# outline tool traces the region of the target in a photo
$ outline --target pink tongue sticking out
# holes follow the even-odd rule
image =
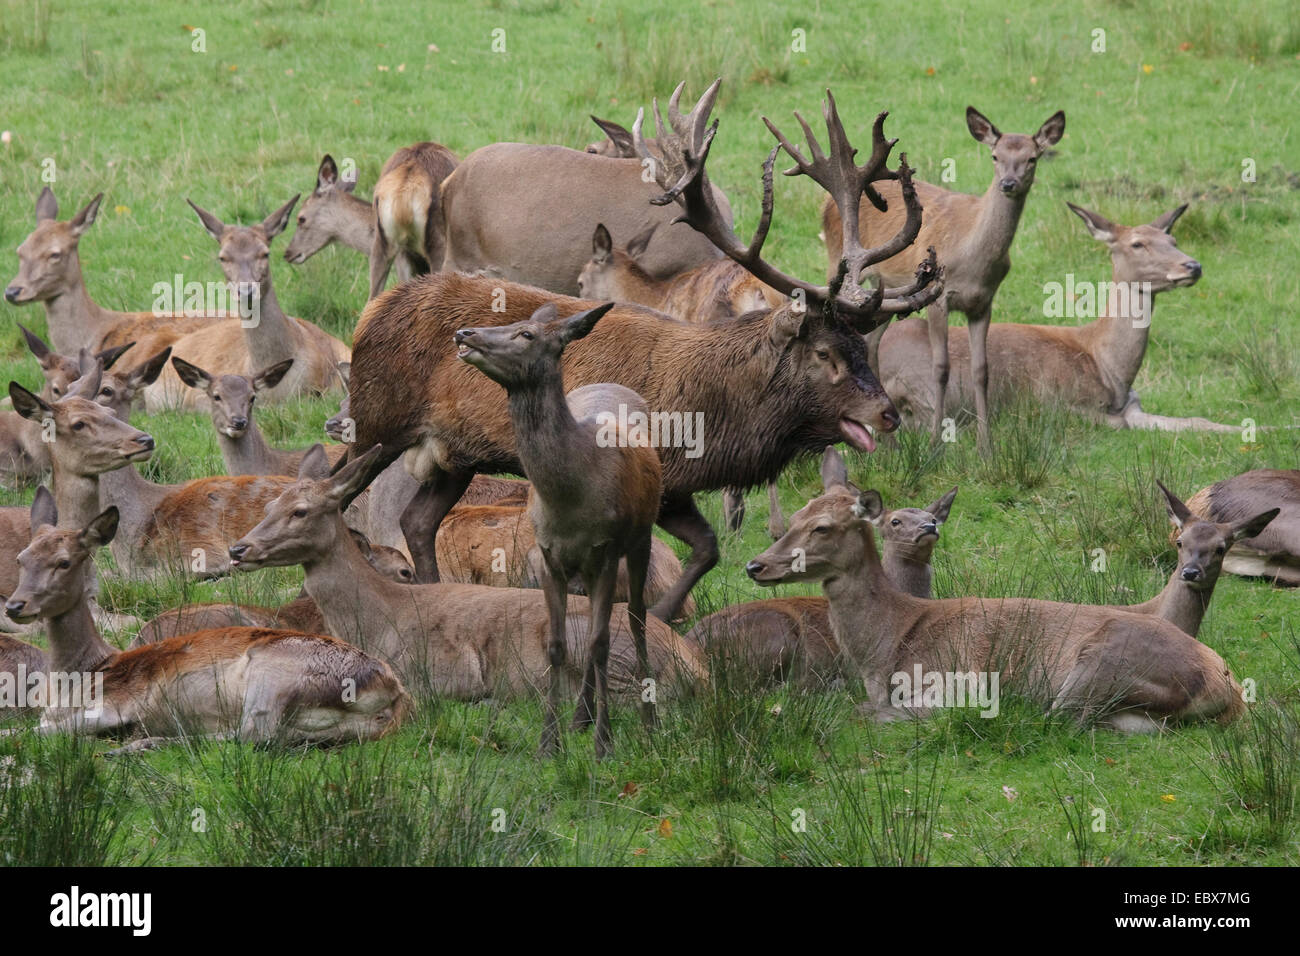
[[[869,431],[862,424],[847,418],[842,418],[839,422],[840,429],[850,444],[859,449],[869,453],[875,450],[876,444]]]

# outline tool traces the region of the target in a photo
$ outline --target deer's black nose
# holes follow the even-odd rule
[[[13,285],[6,288],[4,294],[5,299],[9,302],[12,303],[16,302],[21,293],[21,286]]]
[[[5,603],[5,611],[8,616],[13,618],[20,614],[25,606],[26,601],[14,600],[11,599]]]
[[[249,419],[242,417],[232,419],[231,426],[235,429],[241,430],[247,428]]]
[[[242,559],[246,555],[249,545],[242,543],[237,543],[230,546],[228,550],[229,555],[232,559],[237,561]]]
[[[1203,573],[1201,569],[1193,566],[1187,566],[1182,569],[1181,576],[1184,581],[1196,581],[1202,579]]]
[[[454,333],[454,341],[458,344],[464,340],[475,335],[475,329],[460,329]]]
[[[141,448],[151,450],[155,448],[155,441],[152,436],[145,434],[136,438],[136,443],[141,446]]]
[[[751,560],[745,567],[746,572],[751,578],[755,578],[764,569],[764,565],[760,562],[756,560]]]
[[[1190,274],[1195,278],[1199,278],[1202,273],[1202,266],[1197,260],[1190,260],[1185,263],[1185,267]]]
[[[1019,186],[1019,180],[1012,178],[1004,178],[1000,183],[1000,187],[1004,193],[1010,193],[1015,191]]]
[[[891,407],[885,410],[881,415],[884,431],[890,432],[898,428],[901,423],[901,416],[895,408]]]

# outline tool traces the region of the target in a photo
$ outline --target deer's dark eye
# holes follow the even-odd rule
[[[818,349],[815,354],[818,359],[824,361],[829,361],[830,356],[828,351],[823,349]]]
[[[898,519],[893,519],[891,522],[891,526],[899,526],[902,522]]]
[[[70,562],[66,559],[58,562],[58,568],[61,570],[66,570],[70,568]]]
[[[74,431],[81,431],[85,428],[84,422],[78,421],[71,426]]]
[[[304,508],[296,508],[293,513],[293,517],[298,518],[305,518],[307,515],[307,510]]]
[[[299,215],[297,218],[297,222],[300,226],[305,224],[306,220],[305,216]]]
[[[1132,249],[1139,250],[1144,248],[1144,244],[1139,241],[1134,241],[1131,245]]]
[[[524,330],[519,334],[525,339],[530,341],[534,339],[534,336],[532,332],[528,330]]]
[[[1216,547],[1215,551],[1216,555],[1224,555],[1226,548],[1222,545]]]
[[[213,401],[218,403],[221,402],[221,398],[218,394],[213,396]]]
[[[830,530],[829,526],[818,526],[813,529],[813,534],[827,534]]]

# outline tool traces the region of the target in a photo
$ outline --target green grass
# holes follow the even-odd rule
[[[65,217],[102,189],[107,201],[80,250],[92,297],[112,308],[147,308],[157,280],[219,278],[214,246],[183,202],[187,196],[227,221],[253,222],[311,185],[322,153],[357,162],[363,196],[395,147],[430,137],[463,154],[498,139],[582,145],[596,136],[588,112],[630,124],[637,108],[685,78],[692,94],[723,74],[711,175],[730,194],[744,235],[758,214],[760,164],[770,145],[761,114],[789,130],[792,109],[813,117],[827,85],[859,140],[878,109],[922,178],[939,181],[945,158],[955,161],[956,189],[982,192],[991,173],[987,152],[967,135],[961,113],[972,103],[1004,129],[1030,133],[1058,107],[1068,114],[1066,138],[1038,172],[994,319],[1041,322],[1044,282],[1109,278],[1108,262],[1063,201],[1086,205],[1121,223],[1148,221],[1183,201],[1192,205],[1175,229],[1181,246],[1205,265],[1202,281],[1161,297],[1138,389],[1148,412],[1273,425],[1295,424],[1300,155],[1293,123],[1300,30],[1287,2],[1267,0],[1228,18],[1209,0],[1064,4],[846,5],[710,2],[666,9],[629,2],[240,2],[200,13],[133,0],[114,3],[0,0],[0,130],[0,247],[10,251],[28,233],[47,158]],[[853,714],[853,690],[756,689],[742,674],[720,673],[712,690],[666,710],[660,733],[648,740],[628,707],[616,712],[617,758],[597,767],[584,737],[553,763],[534,760],[540,704],[426,702],[407,729],[373,746],[275,753],[231,743],[178,746],[115,763],[99,756],[108,744],[0,737],[0,861],[18,863],[1140,864],[1300,863],[1294,807],[1300,663],[1294,622],[1300,595],[1239,579],[1222,581],[1201,636],[1259,690],[1252,720],[1226,731],[1192,728],[1143,739],[1076,730],[1011,699],[991,721],[954,711],[919,724],[866,725]],[[925,504],[958,482],[962,486],[935,559],[938,593],[1022,594],[1078,601],[1142,601],[1161,586],[1173,560],[1153,478],[1184,494],[1251,467],[1300,467],[1300,432],[1263,430],[1249,447],[1233,436],[1111,432],[1049,409],[1006,407],[995,422],[996,462],[981,461],[970,430],[937,456],[920,435],[850,464],[853,476],[893,504]],[[349,340],[368,285],[360,256],[331,248],[297,269],[279,259],[283,238],[272,249],[277,294],[284,307]],[[299,571],[197,586],[105,581],[110,606],[146,617],[178,602],[228,595],[263,604],[294,593]],[[824,273],[814,184],[781,178],[769,257],[810,279]],[[172,415],[137,420],[161,442],[149,476],[171,481],[218,472],[220,459],[207,421]],[[764,497],[753,495],[744,532],[722,539],[722,562],[695,592],[702,610],[767,595],[745,579],[743,563],[764,548]],[[260,412],[263,429],[284,446],[313,442],[333,404],[323,399]],[[12,322],[45,330],[39,309],[1,307],[0,372],[34,387],[40,378]],[[816,463],[800,462],[781,478],[782,502],[792,510],[817,492]],[[720,495],[706,495],[701,507],[720,526]],[[490,52],[495,28],[505,29],[507,53]],[[206,53],[192,53],[193,27],[205,30]],[[1105,549],[1106,572],[1089,571],[1094,549]],[[1106,30],[1107,52],[1091,52],[1095,28]],[[792,30],[806,30],[806,52],[792,52]],[[3,503],[26,504],[29,492],[4,492]]]

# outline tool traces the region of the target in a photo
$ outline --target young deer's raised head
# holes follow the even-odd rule
[[[310,449],[302,461],[295,483],[267,506],[264,519],[229,548],[231,567],[240,570],[252,570],[263,567],[289,566],[316,561],[337,547],[350,547],[351,533],[342,520],[341,507],[346,497],[358,495],[370,479],[370,468],[383,449],[377,445],[351,461],[333,476],[323,446],[317,444]]]
[[[459,358],[477,368],[498,384],[510,388],[542,380],[548,370],[558,374],[559,357],[568,344],[587,335],[615,303],[609,302],[561,319],[553,303],[547,303],[538,308],[528,319],[505,326],[460,329],[454,335]]]
[[[78,255],[78,240],[94,222],[104,193],[98,194],[69,221],[57,221],[58,205],[52,190],[46,185],[36,201],[36,227],[18,248],[19,272],[5,289],[5,299],[12,304],[24,304],[35,301],[50,301],[83,287]]]
[[[886,553],[894,551],[912,558],[928,561],[939,536],[939,528],[947,519],[958,488],[954,487],[939,499],[924,508],[905,507],[891,510],[885,509],[881,500],[878,510],[868,510],[864,515],[880,533]]]
[[[320,163],[316,186],[303,205],[297,217],[296,231],[284,253],[284,260],[298,265],[339,238],[353,221],[348,200],[356,185],[356,179],[341,177],[335,162],[327,153]]]
[[[578,277],[579,294],[581,298],[632,302],[643,301],[637,290],[654,282],[636,261],[644,253],[657,228],[657,222],[653,224],[631,239],[623,250],[615,250],[609,230],[602,224],[597,225],[593,238],[593,254]]]
[[[251,226],[227,225],[213,215],[187,199],[207,231],[220,244],[219,261],[232,294],[238,296],[241,315],[251,315],[256,306],[254,296],[265,300],[271,291],[271,274],[269,262],[270,241],[285,229],[300,196],[296,196],[267,217],[262,223]]]
[[[1092,236],[1107,245],[1112,259],[1115,281],[1149,283],[1152,293],[1195,284],[1202,274],[1201,264],[1180,250],[1171,234],[1172,226],[1188,207],[1184,204],[1162,215],[1148,224],[1133,226],[1119,225],[1094,212],[1067,202],[1068,207],[1081,218]]]
[[[164,368],[171,353],[169,346],[154,355],[135,365],[123,363],[104,373],[98,393],[95,398],[98,403],[106,407],[119,419],[127,421],[136,396],[156,380]]]
[[[82,375],[79,358],[55,352],[39,337],[19,323],[18,327],[23,334],[29,348],[41,367],[45,382],[40,394],[47,400],[57,400],[65,394],[70,384]],[[95,354],[104,370],[108,370],[125,351],[135,343],[127,344],[103,350]]]
[[[186,385],[204,392],[209,399],[211,417],[217,432],[233,440],[243,437],[250,427],[255,403],[258,393],[275,387],[293,365],[294,359],[287,359],[264,370],[252,377],[232,374],[214,376],[201,368],[178,357],[173,357],[171,361],[178,375]]]
[[[84,600],[84,581],[88,563],[92,563],[95,552],[114,538],[118,523],[118,509],[112,505],[96,517],[83,529],[57,530],[58,516],[53,497],[47,489],[39,487],[33,502],[31,514],[32,542],[16,557],[20,569],[18,583],[5,605],[6,615],[15,622],[27,623],[37,619],[49,619],[67,613]]]
[[[791,517],[789,532],[746,565],[746,572],[755,582],[765,586],[801,581],[821,581],[833,579],[867,563],[879,563],[869,515],[884,513],[879,492],[860,490],[847,479],[847,470],[843,459],[832,446],[824,452],[821,472],[824,492]]]
[[[62,399],[48,402],[14,382],[10,383],[9,392],[15,411],[24,418],[41,424],[49,433],[51,456],[56,474],[94,476],[124,467],[130,462],[148,460],[154,449],[154,438],[115,416],[112,410],[97,399],[102,390],[102,367],[83,350],[85,373],[73,382]]]
[[[1194,591],[1212,592],[1221,571],[1224,557],[1233,544],[1242,539],[1257,536],[1280,512],[1280,508],[1274,508],[1247,519],[1231,523],[1216,523],[1199,518],[1189,510],[1184,503],[1161,483],[1156,481],[1165,499],[1167,511],[1175,530],[1172,536],[1178,555],[1178,579]]]
[[[973,107],[968,107],[966,113],[967,126],[974,139],[990,147],[995,169],[995,181],[1003,194],[1011,198],[1020,198],[1028,193],[1033,183],[1038,158],[1062,138],[1065,127],[1065,117],[1062,110],[1054,114],[1032,135],[1011,133],[1003,134],[986,117]]]

